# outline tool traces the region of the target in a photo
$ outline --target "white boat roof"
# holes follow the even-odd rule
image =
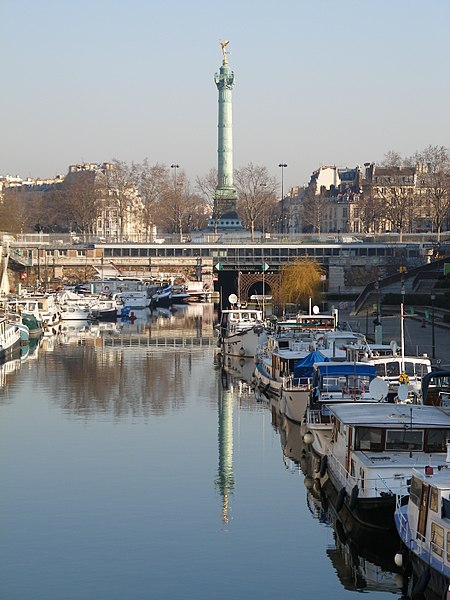
[[[371,404],[365,403],[350,402],[340,405],[328,405],[331,414],[332,414],[343,423],[348,425],[381,427],[385,428],[404,427],[412,424],[414,428],[421,427],[441,427],[450,428],[450,416],[444,413],[439,407],[431,406],[406,404],[376,403]]]
[[[446,463],[446,465],[441,465],[440,469],[433,468],[433,475],[426,475],[424,469],[413,469],[412,475],[417,477],[423,481],[441,490],[450,490],[450,463]]]
[[[263,311],[259,309],[253,308],[237,308],[235,309],[224,309],[220,312],[222,313],[226,313],[230,314],[237,313],[244,314],[255,313],[262,314]]]

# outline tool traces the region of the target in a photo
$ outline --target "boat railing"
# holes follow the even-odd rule
[[[319,410],[311,410],[311,409],[307,411],[307,420],[308,424],[319,424],[322,422],[321,415],[321,411]]]
[[[283,389],[300,390],[306,390],[304,391],[311,390],[312,378],[306,377],[296,377],[292,374],[282,377],[283,385]]]
[[[425,563],[430,565],[436,570],[442,572],[448,570],[448,566],[445,561],[448,560],[447,551],[445,546],[447,537],[448,530],[443,531],[442,540],[441,544],[436,537],[428,539],[410,526],[407,516],[407,505],[405,505],[405,494],[398,494],[396,497],[396,503],[395,518],[399,535],[408,548],[416,555],[422,559]],[[437,525],[444,530],[443,524]]]
[[[345,466],[327,449],[328,460],[331,470],[339,481],[346,489],[349,494],[355,485],[357,485],[362,496],[370,496],[374,494],[378,497],[384,495],[388,495],[394,497],[400,492],[405,490],[407,486],[406,476],[400,475],[394,475],[382,478],[378,472],[375,477],[366,477],[367,470],[364,470],[364,475],[355,476],[351,474]]]

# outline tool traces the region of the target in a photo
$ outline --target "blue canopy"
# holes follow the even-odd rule
[[[327,362],[330,360],[318,351],[313,351],[307,355],[297,363],[294,367],[294,379],[310,378],[313,374],[313,365],[317,362]]]
[[[337,362],[330,362],[329,364],[320,366],[318,369],[320,376],[350,376],[354,375],[359,376],[367,376],[373,379],[376,375],[376,370],[375,365],[368,363],[359,363]]]

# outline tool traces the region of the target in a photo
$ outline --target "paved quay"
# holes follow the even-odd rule
[[[424,322],[421,316],[406,315],[404,319],[405,355],[416,355],[427,354],[435,365],[445,369],[450,369],[450,328],[435,320],[434,327],[434,341],[435,357],[433,361],[433,327],[430,320]],[[374,315],[367,316],[363,314],[356,316],[350,315],[350,309],[339,310],[339,319],[341,323],[348,323],[353,330],[360,331],[367,335],[368,339],[374,340]],[[392,339],[400,345],[401,333],[400,311],[398,314],[382,316],[382,340],[384,344],[389,344]]]

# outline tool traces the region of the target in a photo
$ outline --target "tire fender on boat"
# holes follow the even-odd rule
[[[339,518],[336,521],[336,532],[338,536],[340,542],[344,545],[346,545],[348,540],[347,541],[347,536],[345,532],[345,530],[342,523]]]
[[[416,595],[423,594],[428,585],[431,575],[431,571],[429,567],[427,567],[422,573],[419,578],[416,585],[413,590],[412,597],[414,598]]]
[[[327,470],[327,462],[328,460],[327,455],[323,455],[320,460],[319,474],[322,479],[325,475]]]
[[[344,487],[342,487],[339,492],[337,497],[335,511],[339,513],[343,506],[345,497],[346,495],[346,491]]]
[[[355,484],[351,492],[349,506],[350,510],[354,510],[356,506],[359,494],[359,488],[357,484]]]

